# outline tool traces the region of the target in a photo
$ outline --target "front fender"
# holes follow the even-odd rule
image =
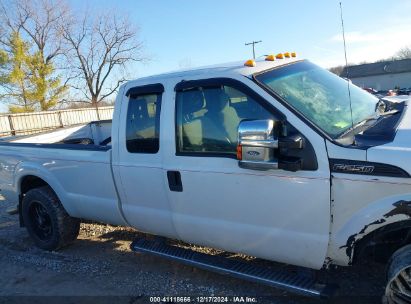
[[[354,214],[342,225],[338,228],[334,226],[330,240],[329,257],[334,264],[343,265],[350,265],[354,256],[355,245],[363,238],[370,233],[382,227],[407,220],[411,217],[411,194],[396,195],[388,196],[373,202],[360,209]]]

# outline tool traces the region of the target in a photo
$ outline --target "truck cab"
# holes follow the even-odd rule
[[[141,230],[233,252],[242,252],[254,256],[316,268],[322,268],[327,251],[330,223],[330,172],[324,139],[299,119],[252,79],[229,67],[220,67],[148,78],[129,83],[122,88],[116,103],[121,105],[115,111],[113,129],[118,131],[118,143],[113,142],[113,168],[115,177],[121,180],[125,191],[120,193],[123,213],[130,224]],[[265,168],[262,169],[240,166],[237,156],[239,122],[256,121],[275,121],[287,130],[289,138],[296,136],[303,138],[304,146],[280,161],[280,166],[290,165],[298,156],[301,167],[295,170]],[[248,74],[257,68],[241,66]],[[270,133],[281,130],[266,130]],[[274,157],[267,162],[276,162]],[[262,62],[271,66],[273,62]]]

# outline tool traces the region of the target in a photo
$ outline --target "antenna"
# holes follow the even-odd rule
[[[351,120],[352,128],[354,127],[353,118],[352,107],[352,103],[350,89],[349,73],[348,68],[348,62],[347,58],[346,45],[345,34],[343,16],[342,3],[340,2],[339,1],[340,11],[341,20],[342,32],[344,46],[345,64],[345,66],[348,92],[350,107]]]
[[[249,43],[245,43],[246,46],[251,45],[252,45],[253,53],[253,59],[255,59],[255,44],[263,42],[261,40],[259,41],[253,41]]]

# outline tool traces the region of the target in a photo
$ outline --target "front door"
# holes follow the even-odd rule
[[[223,79],[208,81],[198,81],[176,88],[174,126],[169,126],[175,133],[175,144],[167,155],[164,166],[168,174],[169,187],[168,192],[174,225],[179,238],[188,242],[223,249],[227,251],[244,253],[252,256],[314,268],[320,268],[323,264],[327,249],[330,220],[330,185],[328,163],[324,141],[321,137],[311,130],[300,134],[305,137],[308,146],[312,151],[315,163],[306,165],[306,169],[293,172],[276,169],[264,171],[240,168],[236,159],[237,131],[239,122],[246,119],[272,119],[281,113],[271,104],[239,81]],[[294,127],[291,122],[288,127],[291,131]]]

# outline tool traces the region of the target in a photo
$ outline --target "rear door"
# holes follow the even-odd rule
[[[126,87],[123,93],[120,113],[115,113],[116,117],[118,135],[116,137],[119,142],[113,142],[113,168],[117,183],[123,214],[129,224],[143,231],[170,237],[175,237],[167,194],[164,181],[164,173],[162,167],[162,152],[164,148],[162,144],[162,119],[163,115],[162,106],[165,99],[164,85],[160,83],[136,86],[130,85]],[[116,126],[112,129],[116,131]]]
[[[270,96],[256,86],[257,93],[251,88],[240,81],[224,78],[183,82],[177,85],[174,108],[175,120],[169,123],[167,136],[172,144],[166,147],[170,149],[165,155],[164,165],[168,175],[168,194],[173,214],[173,220],[178,236],[185,241],[235,252],[240,252],[267,259],[315,268],[320,268],[323,264],[327,249],[330,220],[330,175],[324,140],[317,134],[306,127]],[[306,152],[311,153],[313,164],[307,164],[303,170],[295,172],[280,170],[269,170],[263,171],[240,168],[236,159],[237,133],[238,123],[243,120],[268,119],[277,119],[281,117],[289,121],[288,128],[305,137],[308,148]]]

